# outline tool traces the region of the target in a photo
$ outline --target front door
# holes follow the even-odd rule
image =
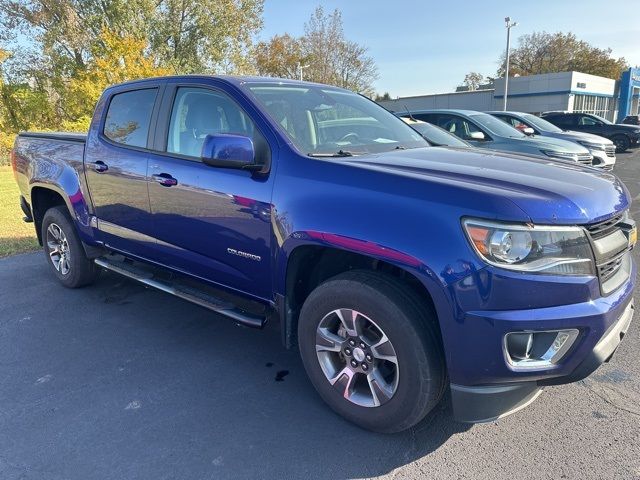
[[[144,257],[148,256],[154,244],[151,234],[151,223],[147,183],[147,173],[149,157],[147,146],[154,107],[159,94],[159,87],[154,87],[118,92],[105,100],[106,113],[97,133],[90,136],[87,142],[85,158],[85,168],[88,186],[97,219],[100,239],[109,247]]]
[[[149,179],[149,192],[154,232],[163,261],[168,266],[222,285],[262,298],[269,298],[271,290],[271,206],[272,174],[211,167],[201,162],[202,145],[207,134],[232,133],[252,137],[257,148],[269,149],[266,140],[247,113],[224,91],[203,86],[184,86],[168,87],[165,97],[170,108],[162,108],[170,119],[167,128],[165,153],[153,154],[150,158]]]

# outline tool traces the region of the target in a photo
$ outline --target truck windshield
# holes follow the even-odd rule
[[[427,147],[428,143],[414,130],[388,111],[368,99],[348,91],[321,86],[298,84],[250,83],[245,85],[264,107],[275,123],[279,125],[294,145],[302,154],[321,157],[330,156],[347,156],[388,151],[396,149]]]

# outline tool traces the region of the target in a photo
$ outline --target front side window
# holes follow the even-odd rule
[[[581,116],[578,123],[580,125],[589,126],[600,125],[603,123],[596,119],[588,116]]]
[[[567,127],[574,125],[575,125],[575,119],[573,115],[568,115],[564,114],[566,115],[553,115],[548,117],[555,125]]]
[[[368,99],[348,91],[321,86],[266,83],[248,83],[245,87],[265,108],[268,115],[284,132],[299,152],[312,156],[333,156],[354,155],[428,146],[427,142],[414,130],[394,115]]]
[[[177,90],[171,114],[167,144],[167,152],[192,157],[200,158],[204,141],[207,135],[224,134],[236,134],[253,138],[256,130],[253,122],[235,102],[222,92],[201,88],[182,87]]]
[[[474,133],[480,133],[485,134],[474,123],[469,121],[464,118],[453,115],[442,114],[438,118],[438,126],[439,126],[450,133],[464,140],[474,140],[471,135]]]
[[[156,97],[157,89],[153,88],[120,93],[113,96],[107,111],[103,133],[106,137],[115,142],[125,145],[146,148],[152,112]]]

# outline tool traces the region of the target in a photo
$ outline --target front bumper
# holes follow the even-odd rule
[[[588,149],[593,157],[593,166],[597,168],[603,169],[608,171],[612,170],[616,162],[615,148],[614,146],[613,152],[609,153],[603,150]]]
[[[609,361],[628,330],[634,313],[634,304],[632,299],[626,306],[617,320],[608,329],[572,372],[565,376],[542,379],[535,381],[479,386],[468,386],[451,384],[452,404],[455,418],[459,421],[473,423],[490,422],[515,412],[525,407],[534,401],[540,394],[544,386],[570,383],[584,379],[596,370],[601,364]]]

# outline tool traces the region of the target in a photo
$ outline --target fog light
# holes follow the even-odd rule
[[[570,329],[566,330],[512,332],[504,336],[504,351],[507,362],[514,370],[525,369],[542,369],[551,367],[562,359],[575,341],[579,333],[577,329]]]

